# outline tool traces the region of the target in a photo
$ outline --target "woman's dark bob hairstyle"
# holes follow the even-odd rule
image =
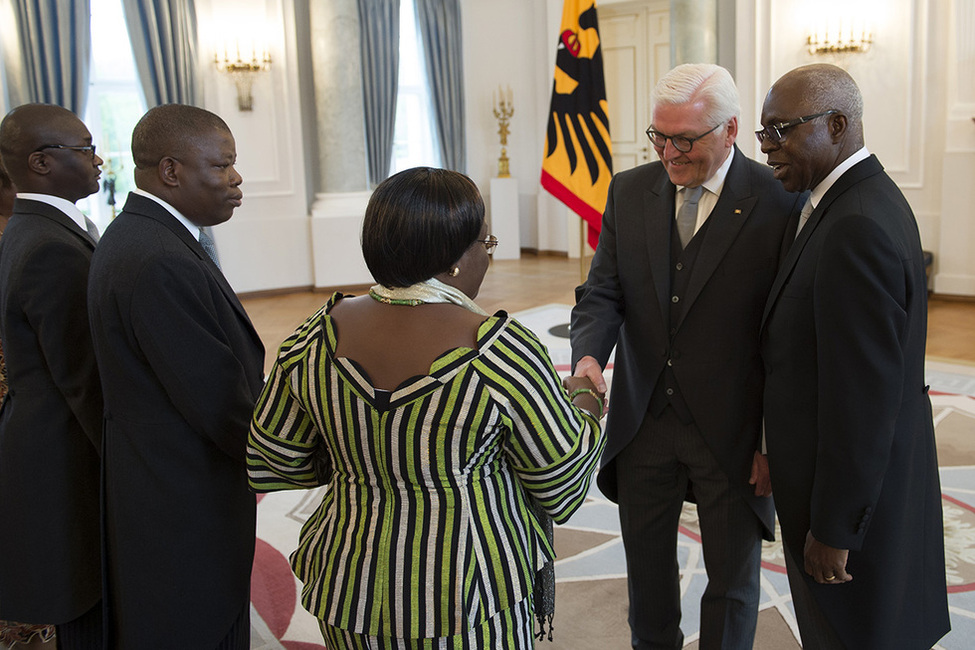
[[[454,171],[423,167],[418,167],[399,172],[379,184],[369,201],[364,219],[361,243],[364,259],[373,277],[379,284],[391,288],[407,287],[450,270],[481,233],[485,213],[484,204],[476,185],[467,176]]]

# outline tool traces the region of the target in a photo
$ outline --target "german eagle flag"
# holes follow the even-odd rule
[[[603,67],[595,0],[565,0],[557,49],[551,105],[547,128],[546,148],[541,177],[542,186],[588,223],[588,242],[594,249],[598,241],[602,215],[612,174],[611,143]]]

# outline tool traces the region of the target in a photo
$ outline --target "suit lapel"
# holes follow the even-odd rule
[[[686,295],[683,299],[684,305],[678,327],[691,309],[694,302],[704,288],[731,246],[758,201],[758,197],[752,195],[746,167],[743,163],[743,155],[735,148],[731,154],[735,157],[726,177],[720,196],[707,220],[707,228],[688,283]]]
[[[763,315],[761,329],[764,330],[769,315],[786,281],[791,274],[805,246],[825,216],[833,202],[850,188],[866,178],[881,172],[883,168],[876,156],[872,156],[858,163],[848,170],[833,184],[813,211],[803,228],[799,232],[780,267],[769,294]]]
[[[675,188],[661,166],[659,177],[644,191],[642,208],[645,219],[647,251],[653,284],[660,310],[659,314],[663,322],[669,312],[670,284],[670,265],[671,223],[674,218]]]
[[[89,248],[94,249],[96,243],[85,229],[81,228],[72,218],[57,208],[47,203],[26,199],[16,198],[14,207],[13,214],[19,214],[37,216],[53,221],[72,232],[84,241]]]
[[[123,209],[124,211],[134,213],[153,219],[166,227],[188,247],[193,254],[201,260],[208,269],[214,280],[240,317],[247,325],[255,339],[260,341],[259,337],[235,292],[229,284],[222,272],[204,250],[198,240],[163,206],[148,198],[135,194],[130,194]]]

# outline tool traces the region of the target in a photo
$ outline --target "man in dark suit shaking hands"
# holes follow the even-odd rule
[[[56,624],[59,647],[68,649],[101,647],[101,578],[99,520],[99,482],[102,416],[102,397],[87,316],[87,283],[97,232],[74,203],[98,190],[101,160],[96,154],[89,131],[73,113],[57,105],[29,104],[13,109],[0,124],[0,151],[4,165],[18,190],[14,211],[0,243],[0,330],[10,386],[0,414],[0,517],[7,529],[0,537],[0,619],[37,624]]]
[[[608,440],[597,481],[602,492],[618,503],[627,564],[632,645],[638,649],[683,647],[676,535],[683,502],[691,490],[697,502],[708,583],[701,604],[701,648],[751,649],[757,624],[761,541],[772,536],[773,518],[766,461],[760,450],[763,371],[758,350],[761,313],[787,239],[786,232],[799,197],[782,190],[765,167],[746,158],[734,145],[738,131],[739,95],[729,72],[713,64],[686,64],[673,69],[655,86],[649,137],[660,160],[617,174],[611,184],[598,245],[587,282],[578,289],[570,330],[575,375],[586,375],[605,390],[602,373],[614,345],[618,345],[607,429]]]
[[[797,236],[771,289],[762,328],[765,367],[765,421],[771,476],[785,548],[789,578],[803,645],[808,648],[928,649],[948,631],[942,510],[931,408],[924,380],[926,321],[926,281],[917,224],[906,199],[863,144],[862,95],[850,75],[833,65],[810,65],[788,72],[768,91],[757,136],[777,179],[790,191],[811,190]]]
[[[227,221],[241,201],[241,177],[235,169],[236,145],[228,126],[217,115],[190,105],[164,105],[150,110],[135,127],[132,137],[136,188],[101,241],[91,268],[90,314],[96,354],[103,371],[105,402],[105,443],[104,502],[109,648],[249,648],[249,582],[255,542],[255,499],[248,489],[244,458],[251,411],[262,384],[263,346],[235,293],[208,252],[201,228]]]

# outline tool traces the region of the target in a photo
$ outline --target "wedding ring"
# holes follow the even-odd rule
[[[836,579],[835,575],[833,576],[824,577],[827,582],[832,581],[833,581]]]

